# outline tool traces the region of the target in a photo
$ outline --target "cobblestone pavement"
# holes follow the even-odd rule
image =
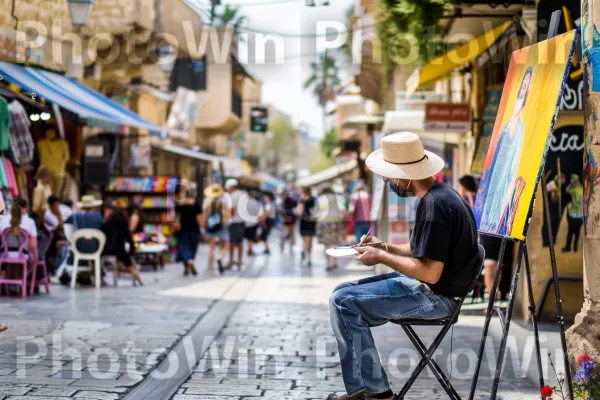
[[[233,311],[224,327],[216,336],[208,338],[209,349],[188,365],[191,375],[177,390],[171,400],[272,399],[324,399],[330,393],[344,392],[335,342],[331,331],[327,304],[330,292],[338,283],[370,275],[364,267],[347,266],[334,273],[325,273],[322,259],[316,257],[313,268],[301,268],[297,257],[275,255],[270,257],[258,256],[248,268],[249,272],[263,270],[257,277],[231,272],[222,277],[207,273],[197,278],[183,278],[179,266],[167,266],[164,272],[143,272],[146,287],[134,289],[128,281],[121,282],[121,287],[96,289],[52,287],[52,294],[23,299],[2,298],[0,305],[0,322],[9,325],[9,330],[0,336],[0,400],[65,400],[69,399],[114,400],[125,398],[140,381],[144,380],[178,342],[185,344],[190,332],[204,329],[202,316],[222,303],[230,304]],[[435,359],[449,376],[448,360],[452,360],[452,381],[461,395],[467,395],[483,317],[462,316],[452,335],[447,335]],[[398,391],[417,361],[417,353],[399,327],[387,325],[374,329],[374,336],[393,388]],[[500,398],[539,398],[534,384],[514,372],[524,367],[518,361],[527,358],[525,353],[517,362],[506,362]],[[425,373],[417,380],[408,398],[447,398],[432,374]],[[491,387],[490,378],[492,368],[485,359],[477,398],[485,398]],[[435,333],[418,329],[425,342],[432,339]],[[206,252],[203,248],[199,257],[201,264]]]
[[[145,287],[132,287],[132,280],[120,280],[118,288],[108,287],[99,290],[80,287],[74,290],[58,285],[51,286],[51,293],[24,299],[2,297],[0,304],[0,322],[9,326],[8,330],[0,335],[0,399],[21,400],[61,400],[69,398],[97,400],[111,400],[121,398],[149,372],[199,319],[217,298],[238,278],[234,276],[218,277],[207,271],[199,277],[183,277],[181,265],[167,265],[164,271],[142,273]],[[203,259],[204,248],[199,255],[199,260]],[[113,282],[109,275],[107,282]]]
[[[231,317],[210,348],[201,358],[192,375],[178,390],[172,400],[277,399],[325,399],[329,393],[344,393],[336,346],[330,326],[327,303],[330,292],[341,281],[353,280],[367,275],[363,268],[345,268],[333,274],[326,274],[318,261],[312,269],[300,267],[297,261],[286,256],[282,259],[272,258],[269,266],[255,283],[253,288]],[[484,317],[463,316],[453,330],[452,338],[449,334],[440,347],[435,359],[449,376],[447,361],[453,360],[452,382],[461,396],[468,396],[475,358]],[[416,351],[399,326],[389,324],[373,330],[379,352],[386,368],[393,388],[398,392],[418,361]],[[539,398],[538,390],[528,379],[517,378],[512,363],[506,363],[499,398],[507,399]],[[446,394],[431,373],[427,370],[416,382],[407,398],[424,399],[448,398]],[[493,367],[485,358],[476,398],[487,398],[491,386],[490,377],[493,373]],[[425,342],[431,341],[438,330],[416,329]],[[451,355],[451,338],[454,351]]]

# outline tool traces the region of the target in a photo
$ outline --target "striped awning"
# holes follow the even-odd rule
[[[59,106],[79,116],[89,126],[113,132],[126,132],[126,127],[133,127],[145,130],[154,135],[166,136],[166,132],[163,128],[144,119],[130,110],[105,96],[80,83],[73,78],[47,71],[31,67],[25,67],[0,61],[0,74],[5,80],[18,86],[22,89]]]

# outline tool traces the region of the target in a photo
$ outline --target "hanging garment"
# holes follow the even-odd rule
[[[0,96],[0,151],[5,151],[9,150],[9,141],[10,119],[9,110],[7,101],[4,97]]]
[[[55,117],[56,123],[58,129],[59,137],[63,139],[65,138],[65,136],[64,125],[60,108],[56,103],[52,103],[52,109],[54,117]]]
[[[15,162],[20,165],[28,163],[33,160],[35,146],[30,131],[30,123],[29,118],[24,108],[19,102],[15,100],[8,105],[11,120],[10,133],[10,143]]]
[[[7,176],[8,184],[9,191],[13,197],[15,197],[19,195],[18,187],[14,171],[13,166],[10,160],[6,158],[3,158],[3,162],[5,170]]]
[[[66,170],[66,165],[69,160],[69,147],[67,142],[62,139],[54,139],[52,140],[45,139],[38,141],[38,149],[40,160],[40,164],[50,170],[54,177],[64,177]]]
[[[0,186],[8,190],[9,185],[8,183],[8,179],[3,161],[3,157],[1,158],[0,159]]]

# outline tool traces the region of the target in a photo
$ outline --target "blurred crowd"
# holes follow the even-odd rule
[[[371,213],[372,199],[363,182],[359,182],[351,195],[335,193],[331,187],[322,188],[318,194],[311,188],[295,189],[291,188],[280,193],[265,192],[253,187],[242,187],[236,179],[228,179],[224,185],[212,184],[204,190],[204,201],[198,205],[194,191],[185,185],[180,185],[176,210],[175,230],[178,241],[178,258],[184,263],[184,275],[196,275],[196,253],[199,243],[204,242],[209,245],[208,269],[222,273],[233,268],[241,269],[244,262],[244,256],[251,257],[259,253],[271,254],[270,239],[271,233],[275,229],[280,233],[279,250],[294,252],[298,238],[301,244],[300,257],[302,265],[312,267],[313,246],[316,239],[328,249],[357,241],[371,229]],[[337,268],[336,259],[327,256],[327,271]]]

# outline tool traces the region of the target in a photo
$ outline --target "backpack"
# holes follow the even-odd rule
[[[210,210],[211,214],[209,216],[206,223],[206,231],[209,233],[215,233],[223,229],[222,203],[216,198],[211,201]]]

